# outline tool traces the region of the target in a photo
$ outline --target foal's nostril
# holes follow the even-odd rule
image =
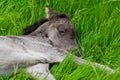
[[[74,39],[72,35],[70,38],[70,39]]]
[[[72,36],[69,38],[74,40],[75,38],[75,36],[74,35],[70,35]]]

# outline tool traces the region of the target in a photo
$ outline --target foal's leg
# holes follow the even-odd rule
[[[27,68],[27,72],[32,74],[33,78],[34,77],[38,75],[39,76],[39,80],[56,80],[50,72],[48,68],[49,68],[49,64],[45,64],[39,63],[41,64],[37,64],[33,66]]]
[[[114,73],[115,71],[109,67],[98,63],[93,63],[91,62],[76,56],[75,55],[74,60],[77,64],[91,64],[93,66],[102,70],[104,70],[109,73]],[[56,58],[54,55],[54,57],[56,61],[60,62],[68,55],[66,54],[62,55],[62,57],[59,53],[59,56],[58,54]],[[70,53],[69,55],[71,55]],[[53,56],[52,54],[51,56]],[[59,57],[61,58],[58,58]]]

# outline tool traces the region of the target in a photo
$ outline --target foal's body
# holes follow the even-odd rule
[[[4,73],[7,74],[7,73],[9,74],[13,73],[15,68],[18,68],[19,70],[19,67],[24,68],[26,68],[27,72],[33,73],[32,74],[33,76],[37,74],[41,75],[40,76],[40,80],[46,77],[47,80],[55,80],[55,79],[50,73],[48,67],[49,69],[49,64],[52,63],[60,62],[65,58],[67,54],[67,50],[71,49],[69,48],[74,48],[76,47],[75,34],[74,26],[72,24],[69,20],[67,16],[62,14],[57,14],[53,12],[50,8],[47,8],[46,11],[48,20],[46,20],[42,23],[45,23],[41,25],[37,23],[33,26],[29,28],[27,28],[24,30],[28,32],[23,36],[0,36],[0,74]],[[102,69],[104,68],[106,71],[110,72],[114,72],[113,70],[108,67],[95,63],[93,65]],[[77,62],[79,64],[87,64],[87,61],[82,59],[75,56],[75,62]],[[31,28],[34,27],[35,25],[35,28]]]
[[[23,36],[0,36],[0,74],[4,73],[7,74],[13,73],[16,67],[26,68],[27,72],[29,72],[33,74],[33,76],[37,74],[41,75],[40,76],[40,79],[42,79],[46,76],[47,80],[52,80],[56,79],[50,74],[48,67],[49,69],[49,64],[52,63],[60,62],[65,58],[66,54],[68,48],[72,48],[77,45],[75,45],[74,28],[72,24],[65,14],[59,14],[59,15],[53,12],[50,8],[46,8],[47,18],[46,20],[40,21],[34,25],[30,27],[26,28]]]
[[[59,61],[55,59],[57,58],[55,57],[58,57],[57,59],[61,59],[60,55],[64,56],[63,55],[64,51],[54,47],[47,43],[45,43],[41,41],[38,39],[30,37],[24,36],[19,37],[17,36],[15,37],[0,37],[0,59],[1,63],[0,61],[0,66],[3,66],[4,67],[3,63],[4,64],[8,64],[8,66],[6,66],[6,68],[11,66],[9,65],[13,65],[10,63],[13,62],[13,64],[19,64],[21,66],[26,66],[22,64],[25,64],[27,62],[31,65],[36,64],[41,62],[42,63],[50,63]],[[15,61],[18,59],[19,57],[19,61]],[[59,54],[59,57],[58,56]],[[20,57],[21,56],[23,57]]]
[[[27,67],[27,63],[30,67],[27,68],[27,71],[33,73],[34,75],[38,73],[38,72],[43,74],[42,77],[44,74],[44,77],[48,75],[46,74],[50,74],[48,70],[50,62],[51,63],[53,63],[62,61],[65,56],[66,56],[64,52],[64,50],[61,50],[54,47],[47,43],[47,40],[45,44],[44,42],[46,41],[40,41],[42,40],[34,37],[24,36],[16,36],[10,37],[12,36],[7,37],[1,36],[0,39],[0,45],[1,43],[0,48],[0,70],[3,70],[1,71],[0,72],[1,74],[7,72],[6,75],[8,72],[9,71],[15,71],[13,70],[17,67],[21,67],[23,68]],[[51,78],[51,77],[52,76],[48,77]]]

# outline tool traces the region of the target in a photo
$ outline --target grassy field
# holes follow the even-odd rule
[[[45,17],[45,11],[44,13],[45,6],[49,5],[49,6],[57,12],[63,12],[68,14],[71,20],[74,24],[77,31],[77,40],[81,53],[81,57],[87,60],[92,62],[96,62],[110,67],[116,71],[116,73],[114,74],[110,74],[95,68],[93,66],[89,65],[73,65],[76,64],[72,62],[72,57],[68,56],[63,62],[58,65],[54,65],[51,70],[52,74],[53,73],[57,80],[120,80],[120,0],[0,0],[0,35],[21,35],[22,33],[23,28],[24,28],[29,25],[33,24],[33,23],[41,18]],[[28,80],[30,75],[25,74],[21,71],[20,73],[16,75],[16,74],[11,77],[5,77],[7,78],[0,77],[0,80]]]

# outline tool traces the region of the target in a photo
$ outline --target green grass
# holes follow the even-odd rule
[[[109,74],[105,72],[95,68],[90,65],[83,65],[75,66],[71,58],[66,58],[60,65],[56,65],[52,67],[51,72],[53,73],[57,80],[108,80],[120,80],[120,1],[118,0],[0,0],[0,35],[21,35],[23,28],[24,28],[29,25],[33,24],[33,23],[41,18],[45,17],[45,11],[44,13],[45,6],[49,5],[49,6],[57,12],[64,12],[68,14],[71,20],[74,24],[77,31],[77,40],[81,53],[81,57],[87,60],[92,62],[96,62],[101,64],[106,65],[114,69],[117,72],[114,74]],[[30,75],[26,75],[21,72],[20,74],[16,75],[14,75],[11,77],[6,78],[0,77],[0,80],[28,80]]]

